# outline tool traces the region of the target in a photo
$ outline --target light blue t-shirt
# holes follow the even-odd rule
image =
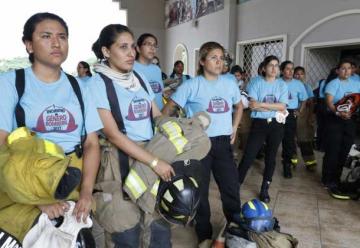
[[[325,93],[324,89],[325,83],[326,80],[324,79],[320,81],[319,84],[319,98],[325,98],[325,94],[324,91]]]
[[[300,81],[295,79],[293,79],[290,81],[285,81],[285,80],[281,78],[282,81],[285,82],[288,88],[288,102],[287,109],[293,110],[294,109],[298,109],[300,106],[300,102],[304,101],[308,98],[304,84]]]
[[[152,138],[153,134],[150,111],[152,102],[154,100],[155,96],[151,89],[151,87],[145,76],[140,73],[138,73],[143,80],[149,93],[146,92],[141,86],[139,90],[134,92],[125,88],[114,81],[113,83],[119,103],[120,109],[128,137],[134,141],[144,141]],[[95,74],[92,78],[89,87],[95,98],[96,108],[105,109],[111,111],[106,91],[105,83],[99,74]]]
[[[352,79],[354,81],[358,81],[359,82],[360,80],[360,76],[358,74],[354,74],[349,78]]]
[[[25,89],[22,97],[20,103],[25,113],[25,123],[27,127],[38,134],[42,138],[53,142],[61,146],[65,152],[73,151],[75,146],[80,143],[80,137],[83,131],[83,119],[79,102],[71,85],[66,75],[62,71],[58,81],[51,83],[47,83],[40,81],[30,67],[25,69]],[[17,127],[15,116],[15,107],[18,101],[18,96],[15,85],[15,72],[11,71],[0,75],[0,117],[0,129],[10,133]],[[95,132],[103,128],[102,124],[95,106],[92,100],[91,94],[86,87],[79,83],[85,108],[85,126],[87,133]]]
[[[259,80],[263,79],[263,77],[259,75],[256,76],[252,77],[251,77],[246,87],[246,91],[248,92],[248,89],[251,84]]]
[[[272,103],[281,103],[288,104],[288,88],[286,84],[283,80],[276,79],[272,82],[268,82],[262,77],[248,85],[248,93],[249,97],[259,102]],[[276,111],[259,111],[251,110],[251,118],[257,118],[262,119],[275,118]]]
[[[136,61],[134,65],[134,70],[137,72],[141,73],[145,76],[149,83],[153,92],[155,95],[155,102],[158,107],[161,110],[163,108],[162,93],[164,87],[161,70],[158,66],[153,64],[145,65],[140,63]]]
[[[198,76],[186,81],[178,87],[175,93],[170,98],[181,107],[185,107],[187,110],[187,116],[191,117],[198,112],[203,111],[208,113],[211,118],[211,123],[206,131],[209,137],[214,137],[224,135],[232,135],[232,106],[240,102],[240,91],[235,82],[223,76],[219,76],[217,80],[211,81],[207,80],[202,76]]]
[[[314,96],[313,90],[312,88],[309,84],[305,83],[304,84],[308,98],[309,100],[309,98],[313,98]]]
[[[341,80],[337,78],[328,83],[325,89],[325,94],[328,94],[333,96],[333,103],[335,103],[345,96],[354,93],[360,93],[360,84],[358,81],[354,81],[350,78],[346,80]]]
[[[228,72],[224,74],[222,74],[222,76],[234,81],[236,83],[237,83],[237,79],[236,79],[235,75],[234,75],[229,72]]]
[[[191,76],[183,74],[181,77],[180,84],[183,82],[187,81],[187,80],[191,79]],[[176,75],[178,74],[174,74],[174,76],[170,76],[170,78],[174,79],[178,79],[180,78]]]
[[[85,76],[83,77],[76,77],[77,81],[81,83],[87,83],[91,77],[89,76]]]

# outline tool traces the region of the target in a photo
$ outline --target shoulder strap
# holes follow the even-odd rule
[[[111,79],[102,73],[99,73],[105,84],[107,96],[109,103],[111,112],[114,118],[119,130],[124,134],[126,134],[126,131],[121,111],[119,104],[118,98],[116,94],[115,88]]]
[[[139,74],[135,71],[133,71],[134,74],[138,79],[143,89],[149,94],[149,92],[143,80]]]
[[[20,104],[20,101],[24,93],[25,87],[25,70],[23,69],[19,69],[15,70],[16,79],[15,80],[15,84],[18,96],[18,100],[17,104],[15,108],[15,116],[17,124],[18,127],[22,127],[25,126],[25,114],[24,110]]]
[[[126,135],[126,131],[122,116],[120,107],[117,95],[116,94],[115,88],[111,79],[105,75],[101,73],[99,73],[105,84],[107,96],[109,103],[111,112],[114,118],[119,130],[124,134]],[[129,159],[128,155],[124,152],[122,150],[118,149],[119,161],[120,167],[120,171],[122,183],[123,185],[125,182],[125,180],[130,171],[129,164]],[[123,190],[123,194],[126,199],[128,197],[124,191]]]
[[[67,77],[69,81],[80,104],[82,116],[83,122],[81,136],[83,132],[84,134],[81,138],[81,149],[83,149],[83,146],[87,137],[87,132],[85,126],[85,108],[81,91],[79,85],[78,81],[72,75],[66,74]]]

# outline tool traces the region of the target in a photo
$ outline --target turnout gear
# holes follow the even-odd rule
[[[198,184],[194,178],[183,175],[180,174],[172,178],[170,182],[161,181],[159,188],[157,205],[160,214],[163,218],[171,223],[177,224],[181,224],[185,226],[191,222],[195,216],[197,209],[199,205],[200,197],[199,188]]]
[[[335,104],[336,110],[340,112],[351,112],[351,114],[355,113],[360,106],[360,93],[353,93],[345,96],[336,103]]]
[[[191,175],[192,177],[196,176],[195,180],[199,180],[200,176],[200,164],[194,161],[199,160],[206,156],[210,149],[210,141],[204,130],[210,125],[210,118],[205,112],[201,112],[189,119],[183,118],[165,117],[159,118],[155,120],[158,131],[151,140],[145,147],[147,151],[169,163],[178,162],[180,163],[174,163],[175,169],[180,170],[180,173],[186,175],[194,173],[198,175]],[[145,165],[136,160],[132,165],[128,176],[125,181],[124,190],[135,203],[144,211],[148,213],[153,213],[155,208],[157,191],[160,182],[157,176],[149,166]]]
[[[249,235],[251,239],[252,240],[256,242],[258,248],[296,248],[298,244],[298,240],[291,235],[290,234],[282,233],[272,230],[274,231],[264,232],[262,233],[250,232]]]
[[[8,137],[6,143],[0,147],[0,228],[22,241],[26,233],[32,226],[37,217],[40,215],[40,210],[35,206],[43,204],[50,204],[58,202],[57,198],[78,200],[79,194],[77,187],[81,177],[82,161],[73,153],[66,157],[60,147],[53,143],[39,138],[27,128],[21,127],[12,132]],[[64,185],[69,181],[72,185]]]

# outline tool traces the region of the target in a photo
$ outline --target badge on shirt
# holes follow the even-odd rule
[[[149,82],[152,89],[154,93],[160,93],[162,92],[162,88],[160,83],[156,81],[151,81]]]
[[[277,101],[276,97],[274,95],[270,94],[271,95],[266,95],[263,100],[262,102],[269,103],[276,103]]]
[[[56,132],[57,133],[67,133],[72,132],[77,129],[78,125],[76,125],[74,116],[68,110],[64,108],[59,106],[51,105],[42,112],[38,118],[36,127],[32,129],[34,131],[42,133]]]
[[[220,97],[213,97],[212,99],[211,97],[208,107],[207,112],[212,113],[224,113],[229,111],[229,107],[227,101],[224,99]]]
[[[146,99],[142,98],[137,98],[136,96],[130,103],[128,110],[128,114],[126,117],[127,120],[132,121],[137,121],[149,118],[151,108],[149,103]]]

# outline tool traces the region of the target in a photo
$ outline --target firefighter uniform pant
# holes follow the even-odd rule
[[[200,185],[200,204],[195,218],[196,222],[196,226],[195,227],[199,243],[200,243],[206,239],[212,239],[212,228],[210,222],[210,208],[208,196],[209,192],[210,175],[212,171],[216,182],[219,188],[224,214],[228,221],[232,221],[232,215],[240,213],[240,202],[239,191],[238,176],[230,142],[230,136],[219,136],[215,137],[211,137],[211,149],[205,158],[201,160],[203,168],[203,174]]]
[[[296,153],[295,134],[296,136],[297,121],[296,117],[294,114],[294,110],[288,109],[289,113],[289,114],[286,119],[286,122],[284,126],[284,136],[282,142],[282,153],[283,163],[286,164],[290,164],[292,158]]]
[[[305,163],[309,162],[313,162],[316,161],[313,149],[313,140],[315,131],[314,130],[313,119],[314,121],[313,114],[313,108],[309,108],[307,107],[302,114],[298,116],[297,121],[297,131],[296,129],[298,145],[301,151],[301,154]]]
[[[328,114],[327,118],[325,136],[325,154],[323,159],[322,178],[322,182],[327,185],[331,184],[335,184],[339,183],[342,172],[342,169],[352,145],[354,143],[354,139],[356,131],[356,126],[354,120],[344,120],[338,117],[333,114]]]
[[[252,120],[252,124],[248,140],[245,149],[244,154],[238,168],[239,172],[239,182],[241,185],[244,181],[248,170],[251,165],[256,157],[264,142],[266,143],[265,154],[265,169],[263,177],[263,181],[272,181],[272,178],[274,171],[276,163],[276,155],[279,145],[283,138],[284,132],[283,124],[277,122],[274,118],[269,120],[265,119],[256,119],[258,118]]]

